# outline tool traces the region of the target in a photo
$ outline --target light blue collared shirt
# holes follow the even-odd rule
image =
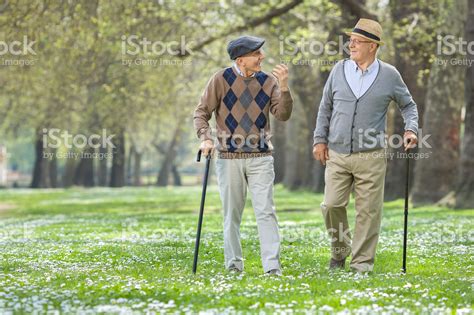
[[[237,72],[240,76],[245,77],[244,75],[236,63],[234,61],[233,65]],[[250,77],[254,77],[255,76],[255,72],[254,71]]]
[[[369,88],[372,84],[376,78],[379,70],[379,62],[377,57],[372,64],[364,71],[360,69],[355,61],[349,60],[344,68],[345,76],[350,87],[356,97],[356,98],[360,98]]]

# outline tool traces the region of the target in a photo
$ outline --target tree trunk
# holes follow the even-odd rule
[[[32,177],[32,181],[30,185],[31,188],[40,188],[41,176],[41,167],[43,156],[43,144],[42,140],[37,138],[35,141],[35,160],[34,164]]]
[[[58,182],[57,161],[56,152],[57,154],[57,149],[50,149],[51,154],[52,152],[52,157],[50,161],[49,162],[49,175],[50,187],[53,188],[57,188],[58,186]]]
[[[169,177],[169,175],[172,170],[173,163],[177,153],[177,147],[179,140],[181,132],[181,127],[179,123],[174,132],[173,137],[169,145],[160,168],[159,174],[157,180],[157,186],[167,186]]]
[[[135,147],[133,143],[132,143],[129,148],[128,155],[126,159],[126,184],[128,185],[132,185],[132,176],[133,178],[132,170],[132,166],[135,149]]]
[[[66,161],[62,178],[62,186],[66,188],[71,186],[73,185],[74,175],[76,167],[76,160],[72,158],[67,158]],[[69,151],[68,154],[72,153],[72,151]]]
[[[292,117],[287,126],[286,133],[285,164],[285,171],[283,183],[288,189],[297,189],[304,186],[307,182],[307,179],[310,175],[307,170],[309,169],[312,161],[308,161],[307,153],[311,146],[308,142],[308,136],[311,132],[307,124],[305,109],[302,104],[307,105],[308,99],[301,98],[301,93],[295,93],[298,95],[299,101],[295,101],[295,105],[293,109]],[[307,72],[302,69],[298,70],[299,75],[295,74],[295,92],[297,90],[296,86],[300,86],[302,82],[300,81]],[[311,71],[310,67],[305,67],[307,71]]]
[[[47,188],[50,186],[49,175],[49,164],[48,157],[43,155],[49,152],[43,148],[44,143],[43,142],[42,135],[39,131],[36,133],[35,148],[35,160],[32,177],[32,181],[30,185],[31,188]]]
[[[272,118],[271,123],[272,135],[271,141],[274,147],[274,162],[275,178],[274,183],[278,183],[282,182],[285,175],[285,170],[286,142],[286,138],[285,134],[286,128],[286,123],[277,120]]]
[[[84,182],[84,177],[83,179],[84,173],[84,159],[79,159],[79,161],[74,172],[73,180],[73,184],[76,186],[82,186]]]
[[[141,161],[143,153],[141,153],[136,150],[134,150],[133,163],[133,185],[136,186],[141,186]]]
[[[417,105],[419,116],[419,127],[422,128],[424,108],[424,104],[426,95],[426,85],[419,85],[417,80],[419,71],[428,67],[429,61],[427,57],[422,60],[418,60],[409,56],[409,52],[418,50],[416,41],[408,39],[406,32],[399,32],[400,34],[394,38],[395,48],[395,66],[401,74],[413,98]],[[401,158],[396,158],[387,160],[387,173],[385,183],[384,196],[385,200],[393,200],[404,197],[405,172],[401,171],[405,166],[405,160]],[[399,24],[402,29],[408,24],[412,23],[413,14],[419,11],[418,5],[409,0],[390,0],[392,20]],[[393,128],[389,131],[389,135],[404,135],[404,122],[398,107],[389,118],[393,123]],[[403,148],[389,148],[389,153],[397,156],[404,151]],[[410,169],[410,178],[412,183],[415,164],[418,163],[414,160]],[[416,154],[417,148],[410,150]]]
[[[423,147],[418,150],[423,154],[430,156],[419,161],[415,167],[412,202],[416,204],[432,203],[438,201],[456,187],[459,162],[460,141],[461,109],[463,105],[463,90],[464,86],[463,77],[464,72],[462,67],[450,65],[439,65],[435,61],[431,69],[426,100],[426,109],[423,124],[423,135],[430,135],[428,141],[431,148]],[[456,38],[461,37],[464,17],[462,12],[467,12],[460,1],[455,1],[449,18],[445,25],[450,28],[444,31],[449,34],[453,34]],[[454,56],[437,55],[438,59],[450,59]],[[459,59],[459,55],[454,57]]]
[[[182,186],[181,176],[180,175],[176,165],[173,165],[172,168],[173,178],[174,186]]]
[[[101,158],[98,163],[97,177],[98,181],[98,186],[107,186],[107,158],[105,158],[105,157],[108,152],[108,148],[106,147],[100,146],[99,149],[99,153],[101,157]]]
[[[293,73],[292,88],[299,101],[294,108],[295,114],[288,124],[289,133],[287,134],[285,170],[284,185],[291,189],[296,189],[300,187],[308,187],[317,192],[324,192],[324,179],[325,167],[321,165],[319,161],[314,160],[312,152],[313,134],[323,88],[329,76],[330,69],[322,69],[318,77],[311,66],[298,66],[298,70]],[[337,37],[341,34],[340,30],[348,25],[354,25],[361,16],[363,10],[355,10],[363,8],[364,2],[362,0],[357,6],[349,5],[347,1],[334,1],[341,7],[342,15],[341,22],[331,26],[328,35],[328,41],[333,40],[337,41]]]
[[[125,142],[124,133],[121,129],[112,140],[112,142],[115,146],[112,151],[113,151],[112,165],[111,169],[110,182],[110,187],[120,187],[124,186],[125,182],[125,177],[124,179],[125,173]]]
[[[75,170],[74,175],[73,183],[78,186],[93,187],[94,185],[94,175],[93,158],[87,155],[91,155],[95,152],[93,148],[85,148],[83,152],[82,151],[83,156],[80,160]]]
[[[472,64],[474,61],[474,54],[468,54],[467,57],[472,62],[470,66],[466,69],[465,80],[465,91],[466,99],[464,133],[462,143],[461,160],[459,178],[460,178],[456,193],[456,208],[474,208],[474,122],[474,67]],[[465,40],[468,42],[474,42],[474,0],[469,0],[468,5],[468,16],[465,28]]]
[[[93,148],[86,148],[85,152],[91,155],[82,159],[84,162],[84,167],[83,172],[84,170],[83,179],[83,185],[86,187],[91,187],[95,186],[94,173],[94,158],[90,157],[95,153],[95,149]]]

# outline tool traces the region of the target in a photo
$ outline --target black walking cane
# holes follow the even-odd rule
[[[410,159],[408,153],[409,155],[409,148],[405,151],[407,152],[406,165],[406,174],[405,195],[404,217],[404,225],[403,246],[403,254],[402,271],[405,275],[406,271],[406,261],[407,249],[408,217],[408,209],[409,187],[409,163]],[[410,138],[408,141],[408,146],[410,142]]]
[[[197,270],[198,253],[199,251],[200,240],[204,208],[205,200],[207,185],[211,157],[211,153],[210,151],[206,158],[206,163],[205,172],[203,180],[203,186],[201,200],[200,209],[196,239],[194,255],[193,268],[193,273],[195,274]],[[201,150],[199,150],[197,156],[197,162],[200,162],[201,158]]]

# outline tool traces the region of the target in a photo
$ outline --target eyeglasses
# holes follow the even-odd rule
[[[355,43],[353,44],[359,45],[361,43],[371,43],[371,41],[364,41],[356,39],[349,39],[349,44]]]

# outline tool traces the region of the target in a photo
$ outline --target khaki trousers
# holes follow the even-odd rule
[[[260,243],[260,252],[264,273],[274,269],[280,269],[280,239],[276,214],[273,198],[274,164],[273,155],[261,157],[241,159],[216,159],[216,174],[223,208],[224,222],[224,245],[225,267],[229,268],[234,267],[240,270],[244,267],[240,236],[240,225],[246,200],[247,186],[249,190],[256,218]]]
[[[384,184],[386,164],[385,148],[371,151],[351,154],[340,154],[329,149],[329,159],[326,163],[324,200],[321,207],[327,229],[331,239],[332,258],[336,260],[342,260],[352,253],[351,268],[357,271],[372,271],[373,269],[381,222],[383,202]],[[356,216],[355,221],[354,235],[351,242],[346,208],[348,204],[352,185],[354,188]]]

